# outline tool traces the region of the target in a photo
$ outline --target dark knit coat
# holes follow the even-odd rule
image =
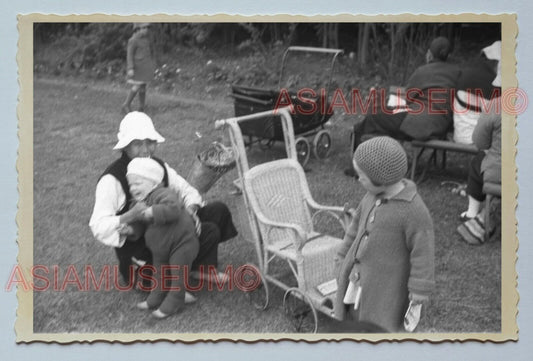
[[[170,189],[166,187],[159,186],[149,194],[145,200],[146,205],[152,207],[153,215],[153,222],[148,224],[145,236],[146,243],[148,247],[152,252],[154,259],[167,260],[175,249],[186,244],[188,249],[194,250],[194,257],[190,260],[191,264],[198,252],[199,242],[196,233],[194,221],[183,205],[177,194]]]
[[[357,210],[358,215],[349,226],[343,243],[338,251],[339,261],[341,265],[337,280],[338,286],[334,308],[336,318],[345,319],[345,309],[343,301],[350,278],[354,280],[358,278],[362,289],[359,307],[359,321],[372,323],[390,332],[399,332],[402,328],[404,315],[409,304],[408,293],[429,296],[434,286],[434,232],[432,219],[413,182],[404,179],[405,188],[391,199],[385,200],[369,193],[364,196]]]
[[[453,129],[452,95],[456,88],[461,71],[456,65],[441,61],[434,61],[416,69],[409,79],[406,89],[407,93],[406,98],[410,110],[401,124],[400,129],[403,133],[414,139],[422,140],[426,140],[430,138],[443,136],[449,131]]]
[[[127,51],[127,70],[134,69],[134,76],[130,79],[137,81],[147,83],[153,80],[156,67],[155,50],[153,43],[148,35],[141,35],[138,31],[128,40]]]

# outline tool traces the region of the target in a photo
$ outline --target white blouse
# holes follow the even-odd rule
[[[95,202],[92,215],[89,224],[94,237],[103,244],[114,247],[122,247],[127,236],[120,235],[118,231],[120,223],[120,216],[115,215],[125,206],[126,196],[119,181],[112,175],[106,174],[98,182],[95,193]],[[198,191],[187,182],[183,177],[179,176],[175,170],[165,163],[169,182],[169,188],[173,190],[182,197],[184,204],[186,208],[197,207],[202,207],[204,203],[201,196]]]

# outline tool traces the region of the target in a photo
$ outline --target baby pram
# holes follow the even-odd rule
[[[298,161],[305,166],[312,152],[317,159],[322,159],[328,156],[332,144],[331,133],[323,127],[333,114],[329,109],[330,105],[327,99],[327,93],[330,87],[333,71],[337,56],[342,53],[343,50],[295,46],[287,48],[283,56],[277,90],[264,89],[232,84],[232,92],[230,96],[234,98],[235,117],[276,109],[281,105],[285,106],[288,102],[293,106],[292,119],[295,133],[298,137],[295,141]],[[329,65],[329,72],[325,72],[320,68],[321,76],[300,84],[291,77],[284,83],[288,56],[292,53],[317,54],[328,57]],[[271,116],[260,120],[244,121],[239,122],[243,135],[248,137],[247,145],[251,145],[256,142],[263,148],[269,148],[277,141],[283,141],[282,127],[279,118]],[[304,78],[311,78],[303,66],[298,68]],[[314,135],[311,145],[306,137]]]
[[[261,286],[248,293],[254,305],[261,310],[268,306],[270,297],[269,283],[284,289],[283,305],[297,332],[316,332],[318,325],[317,310],[331,317],[335,317],[333,310],[336,286],[335,281],[335,265],[334,258],[341,239],[316,232],[314,225],[315,221],[322,216],[332,217],[345,230],[344,208],[323,206],[316,203],[311,196],[302,165],[297,162],[293,128],[291,118],[287,108],[283,108],[276,115],[280,121],[288,159],[281,159],[268,162],[249,168],[240,123],[257,121],[274,116],[274,110],[223,120],[216,121],[216,127],[226,127],[237,159],[237,167],[240,181],[243,186],[243,199],[258,258],[257,264],[261,275]],[[289,269],[289,276],[272,273],[270,265],[276,260],[280,260],[285,269]]]

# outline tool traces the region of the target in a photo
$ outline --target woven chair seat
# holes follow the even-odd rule
[[[244,181],[245,191],[250,200],[250,204],[258,224],[262,240],[262,246],[266,252],[291,262],[296,267],[298,283],[301,289],[310,289],[335,277],[334,272],[335,265],[334,260],[338,247],[343,240],[332,236],[318,233],[314,230],[311,209],[332,211],[334,207],[320,206],[312,199],[302,167],[297,161],[290,159],[284,159],[262,164],[253,168],[245,174]]]

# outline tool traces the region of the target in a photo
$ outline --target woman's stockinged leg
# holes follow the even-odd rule
[[[130,89],[126,98],[126,99],[122,105],[122,111],[125,113],[129,113],[131,110],[131,104],[133,100],[139,91],[139,86],[135,85]]]
[[[144,84],[139,87],[139,111],[144,112],[146,103],[146,84]]]

